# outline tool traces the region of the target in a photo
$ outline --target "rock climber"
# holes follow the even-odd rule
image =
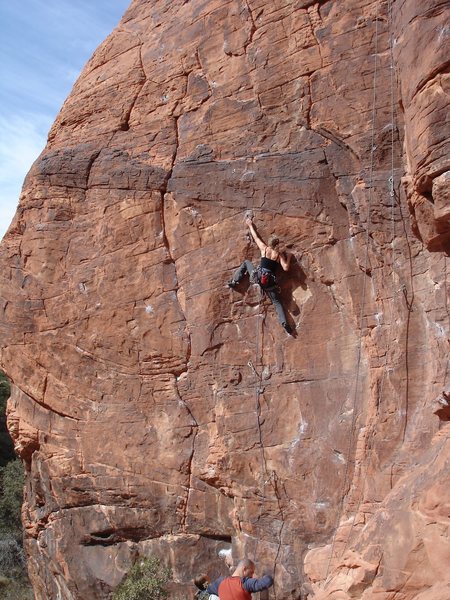
[[[255,569],[255,565],[251,560],[244,558],[239,563],[231,576],[224,576],[219,578],[208,586],[207,590],[210,594],[214,594],[218,595],[220,600],[251,600],[251,593],[259,592],[270,588],[273,584],[273,579],[270,575],[266,574],[259,578],[254,578]]]
[[[247,216],[245,222],[248,227],[252,237],[259,249],[261,254],[261,261],[259,267],[255,268],[251,261],[245,260],[234,274],[232,280],[227,284],[231,288],[235,288],[247,272],[251,280],[256,281],[268,296],[275,308],[279,320],[283,328],[290,334],[292,333],[291,328],[287,322],[284,310],[279,297],[279,290],[276,280],[276,273],[279,264],[284,271],[288,271],[290,266],[291,254],[284,253],[279,250],[279,238],[275,235],[270,236],[267,244],[260,238],[253,224],[252,217]]]

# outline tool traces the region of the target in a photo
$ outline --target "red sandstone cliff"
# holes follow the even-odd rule
[[[0,363],[14,382],[8,423],[28,473],[23,514],[30,573],[38,600],[107,599],[139,551],[168,557],[180,584],[206,568],[213,574],[223,568],[216,551],[232,546],[235,559],[245,553],[275,568],[274,599],[449,600],[449,411],[440,395],[450,385],[448,280],[450,232],[448,124],[449,2],[441,0],[346,0],[338,1],[232,0],[134,0],[120,24],[89,61],[51,129],[47,146],[27,176],[18,212],[1,246]],[[244,233],[243,215],[250,208],[263,237],[276,230],[297,257],[289,276],[282,278],[283,299],[297,336],[289,338],[277,323],[272,306],[260,301],[254,287],[239,293],[223,287],[243,257],[257,258]]]

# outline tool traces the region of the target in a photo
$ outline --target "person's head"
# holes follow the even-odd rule
[[[280,241],[278,237],[275,234],[271,234],[268,240],[268,245],[273,249],[277,249],[279,245]]]
[[[238,564],[234,573],[236,576],[243,577],[253,577],[255,570],[255,564],[250,559],[244,558]]]
[[[198,576],[194,579],[194,583],[199,590],[203,590],[207,588],[209,584],[209,579],[207,575],[203,574]]]

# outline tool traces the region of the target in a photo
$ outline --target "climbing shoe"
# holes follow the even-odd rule
[[[227,285],[229,288],[234,289],[238,284],[238,282],[234,280],[230,280],[232,281],[229,281]]]
[[[292,334],[292,329],[289,324],[285,322],[286,323],[282,323],[282,326],[286,332],[290,335]]]

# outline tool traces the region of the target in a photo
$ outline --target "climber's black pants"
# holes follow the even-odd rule
[[[286,323],[286,318],[284,310],[282,305],[280,299],[277,286],[269,288],[261,288],[267,295],[270,299],[276,311],[280,323],[283,327]],[[252,274],[254,273],[255,269],[254,265],[248,260],[245,260],[235,272],[233,278],[234,281],[239,282],[244,276],[246,272],[249,274],[250,280],[252,280]]]

